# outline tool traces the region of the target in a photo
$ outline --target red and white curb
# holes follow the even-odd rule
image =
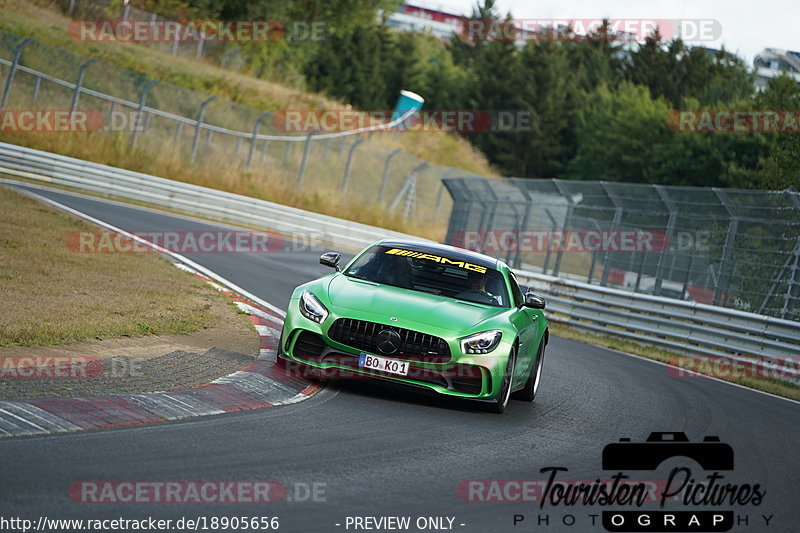
[[[179,254],[167,250],[139,237],[79,211],[29,191],[20,191],[34,198],[139,242],[175,259],[178,267],[196,274],[230,296],[239,308],[248,313],[260,337],[260,354],[254,363],[232,374],[199,386],[166,391],[134,394],[108,394],[79,397],[57,397],[20,400],[0,401],[0,438],[14,436],[43,434],[138,425],[209,415],[297,403],[310,397],[321,390],[321,386],[308,380],[289,375],[286,370],[275,365],[277,345],[285,312],[239,287],[212,271]]]
[[[310,397],[321,389],[320,385],[301,378],[288,375],[286,371],[274,364],[282,320],[278,315],[215,284],[217,288],[228,294],[242,311],[248,313],[260,337],[260,353],[256,361],[239,371],[199,386],[159,392],[131,394],[109,394],[80,397],[55,397],[24,400],[0,401],[0,438],[13,436],[43,434],[138,425],[209,415],[297,403]]]

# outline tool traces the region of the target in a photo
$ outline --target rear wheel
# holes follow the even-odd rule
[[[512,379],[516,361],[517,351],[515,346],[509,355],[508,361],[504,372],[503,379],[500,390],[496,398],[487,405],[487,410],[491,412],[500,414],[504,412],[508,405],[511,395]]]
[[[513,395],[514,399],[530,402],[533,402],[537,393],[541,379],[545,350],[545,339],[542,338],[537,351],[536,360],[528,379],[523,389],[514,393]]]

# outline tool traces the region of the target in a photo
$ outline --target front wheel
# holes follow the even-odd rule
[[[496,398],[487,404],[487,411],[499,414],[504,412],[508,405],[511,395],[512,379],[514,372],[517,352],[515,346],[509,355],[500,390]]]
[[[514,399],[530,402],[533,402],[537,393],[541,379],[545,350],[545,339],[542,337],[537,352],[535,364],[532,369],[524,388],[514,393]]]

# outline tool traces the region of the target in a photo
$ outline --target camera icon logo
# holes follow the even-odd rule
[[[602,469],[607,470],[654,470],[665,460],[675,457],[686,457],[694,460],[705,470],[734,470],[734,453],[732,447],[726,443],[721,442],[718,436],[705,436],[702,442],[691,442],[684,432],[652,432],[645,442],[631,442],[630,438],[621,438],[620,442],[607,444],[602,451]]]

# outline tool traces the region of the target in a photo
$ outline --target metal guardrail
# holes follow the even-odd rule
[[[658,347],[685,355],[728,358],[732,362],[754,365],[765,372],[785,380],[798,381],[797,363],[800,359],[800,323],[714,306],[624,291],[522,270],[517,272],[521,282],[547,298],[549,319],[582,329]],[[0,142],[0,172],[16,176],[173,209],[211,219],[287,233],[315,231],[324,236],[325,244],[333,247],[359,249],[382,238],[392,237],[422,239],[383,229],[251,198]],[[786,358],[793,363],[786,366]]]
[[[245,226],[258,227],[288,234],[299,232],[306,234],[312,229],[327,245],[353,249],[360,249],[382,238],[408,236],[379,228],[248,197],[175,181],[42,151],[0,142],[0,172],[90,192],[138,201],[195,215]]]
[[[526,271],[517,271],[520,282],[547,299],[548,319],[597,334],[621,337],[630,341],[654,346],[683,355],[714,358],[723,357],[744,366],[755,365],[763,375],[797,381],[800,376],[800,323],[716,306],[619,290]]]

